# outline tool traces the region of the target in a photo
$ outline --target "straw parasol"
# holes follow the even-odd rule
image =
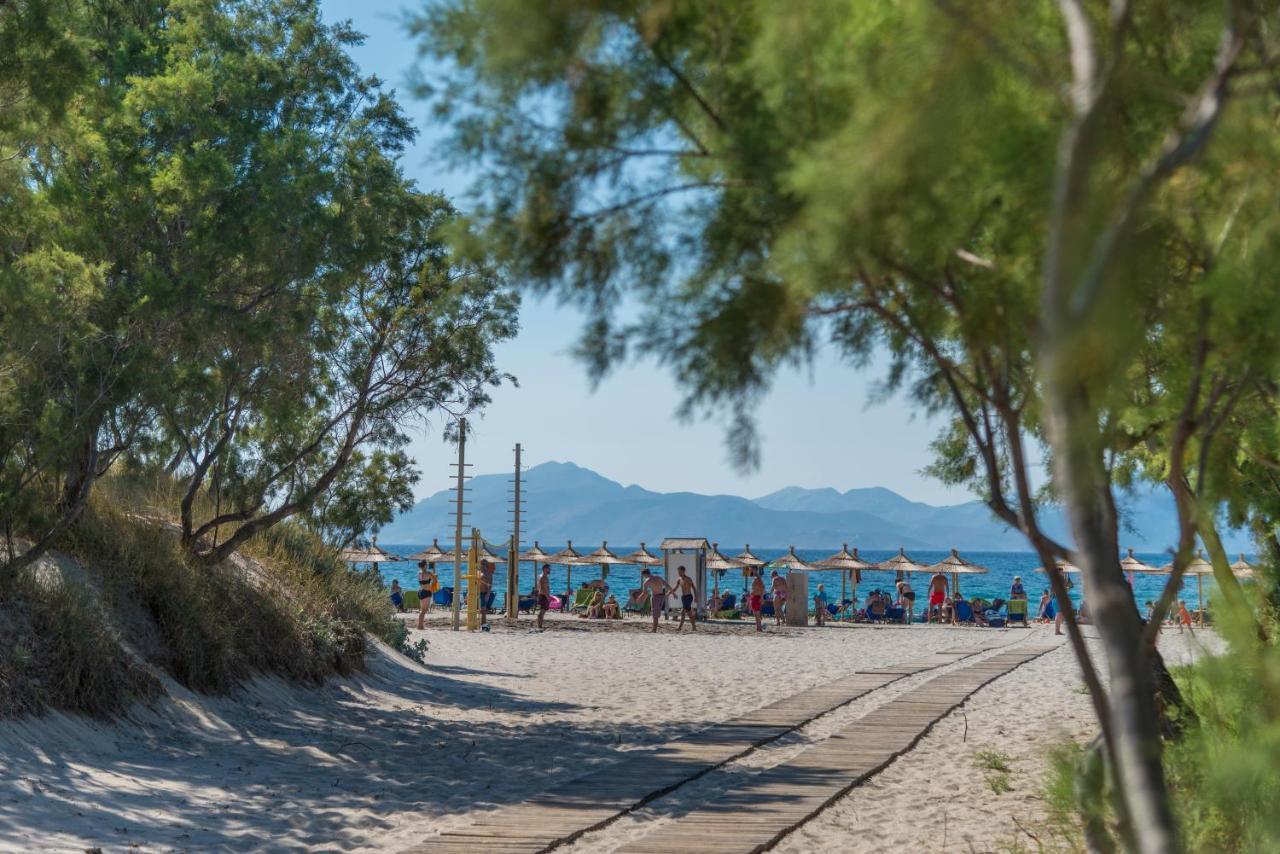
[[[374,542],[369,548],[343,548],[340,553],[340,559],[350,564],[367,563],[374,564],[384,562],[396,562],[402,559],[385,551]]]
[[[623,556],[623,560],[629,564],[648,566],[658,565],[662,563],[662,559],[654,555],[647,550],[643,541],[642,541],[638,550],[627,555]]]
[[[789,546],[787,554],[770,562],[768,566],[772,568],[780,568],[802,570],[810,568],[810,565],[798,557],[795,552],[794,546]]]
[[[748,543],[742,552],[734,558],[741,566],[744,579],[753,576],[759,572],[762,567],[766,565],[766,561],[762,560],[751,552],[749,545]]]
[[[1081,571],[1079,567],[1067,561],[1059,561],[1055,564],[1058,570],[1065,574],[1079,574]],[[1043,567],[1037,567],[1034,571],[1039,573],[1043,573],[1047,574],[1047,570]]]
[[[961,557],[956,549],[952,547],[950,555],[931,567],[931,571],[951,574],[953,582],[954,593],[960,593],[959,576],[963,574],[987,574],[988,568],[973,563]]]
[[[564,565],[567,569],[567,593],[571,598],[572,594],[571,577],[572,567],[576,565],[583,565],[588,563],[578,551],[573,548],[571,540],[568,540],[565,548],[551,556],[546,562]]]
[[[713,598],[719,599],[718,580],[721,573],[732,568],[739,568],[742,564],[736,559],[726,557],[718,551],[718,543],[712,543],[712,548],[706,559],[705,567],[713,573]]]
[[[1201,625],[1204,625],[1203,598],[1203,580],[1205,576],[1213,574],[1213,566],[1198,552],[1183,569],[1183,575],[1196,575],[1197,585],[1197,609]],[[1172,573],[1173,563],[1171,562],[1161,567],[1158,571],[1164,573]]]
[[[534,563],[536,569],[536,564],[550,562],[551,555],[541,549],[539,543],[535,540],[534,545],[522,554],[518,555],[517,560],[521,562],[526,561],[530,561]]]
[[[1254,567],[1246,561],[1242,552],[1237,562],[1231,564],[1230,568],[1236,577],[1247,578],[1254,576]]]
[[[927,573],[931,571],[930,567],[916,562],[905,554],[905,549],[900,546],[899,554],[875,565],[874,569],[889,571],[909,573]]]
[[[846,582],[854,577],[854,573],[859,573],[864,569],[872,569],[873,565],[862,561],[858,555],[856,547],[851,554],[847,542],[842,547],[841,551],[832,556],[814,563],[815,567],[840,570],[842,582],[841,604],[842,608],[847,595]],[[856,581],[854,587],[856,592]]]
[[[444,558],[445,552],[438,546],[438,538],[433,538],[433,545],[407,556],[404,560],[411,561],[424,561],[430,563],[440,561]]]
[[[593,564],[601,565],[601,580],[607,578],[609,566],[630,563],[624,558],[619,557],[607,549],[607,541],[602,541],[601,548],[582,558],[581,562],[588,565]]]
[[[1169,570],[1162,568],[1154,567],[1145,563],[1134,556],[1134,549],[1128,547],[1127,552],[1127,556],[1120,561],[1120,566],[1124,572],[1132,574],[1134,573],[1161,574]]]

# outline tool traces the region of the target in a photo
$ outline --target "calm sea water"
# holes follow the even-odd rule
[[[979,595],[989,599],[997,597],[1007,598],[1014,576],[1021,575],[1033,608],[1048,585],[1048,576],[1034,571],[1041,563],[1033,552],[975,552],[962,552],[964,558],[989,569],[987,574],[960,576],[960,589],[967,596]],[[575,587],[583,581],[599,578],[602,570],[597,566],[565,567],[553,564],[551,574],[553,592],[561,596],[571,581]],[[628,590],[639,586],[640,566],[611,566],[607,581],[611,592],[624,602]],[[416,564],[409,562],[391,562],[378,565],[386,585],[396,578],[405,590],[417,590]],[[869,592],[877,588],[893,590],[895,573],[886,571],[864,571],[857,593],[860,605]],[[839,571],[814,570],[809,573],[810,598],[820,582],[833,601],[840,596],[842,575]],[[1158,598],[1166,580],[1165,576],[1138,574],[1134,582],[1138,604]],[[741,594],[744,586],[741,570],[730,570],[721,576],[719,584],[722,591]],[[535,569],[526,561],[519,566],[518,590],[527,595],[532,589]],[[913,551],[908,555],[917,562],[928,566],[948,556],[948,551]],[[835,550],[797,549],[797,554],[805,561],[816,561],[830,556]],[[396,555],[411,554],[426,546],[413,544],[383,544],[383,548]],[[1194,607],[1197,595],[1196,578],[1184,578],[1182,588],[1189,607]],[[500,564],[495,575],[498,603],[504,600],[507,578],[505,566]],[[870,563],[894,556],[895,551],[861,550],[859,555]],[[1162,554],[1136,554],[1138,558],[1153,566],[1165,565],[1170,557]],[[752,549],[761,560],[771,560],[783,556],[787,551],[780,549]],[[451,564],[437,564],[443,586],[452,586],[453,568]],[[1072,598],[1079,602],[1084,592],[1079,575],[1073,575]],[[910,580],[918,593],[923,593],[928,576],[916,575]],[[610,550],[620,555],[634,551],[638,546],[611,546]],[[1206,578],[1203,585],[1205,601],[1209,602],[1213,588],[1211,579]],[[543,549],[552,554],[561,547],[543,544]],[[740,550],[721,550],[728,555]],[[662,552],[650,549],[660,557]]]

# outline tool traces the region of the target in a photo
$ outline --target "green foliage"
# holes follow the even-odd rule
[[[1010,772],[1009,764],[1010,760],[1007,754],[998,751],[982,750],[974,754],[973,760],[976,767],[987,771]]]

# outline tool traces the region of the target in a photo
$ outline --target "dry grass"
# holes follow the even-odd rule
[[[50,583],[37,572],[7,582],[0,609],[0,717],[57,709],[101,715],[118,712],[134,701],[155,696],[162,689],[145,665],[163,670],[181,684],[201,692],[224,693],[251,676],[271,673],[302,684],[317,684],[332,675],[348,673],[362,666],[368,631],[394,644],[403,642],[404,628],[394,617],[385,592],[374,577],[350,571],[321,541],[299,526],[286,523],[253,540],[239,557],[211,569],[188,561],[162,509],[178,506],[164,487],[115,476],[103,482],[86,511],[57,547],[83,568],[82,576]]]

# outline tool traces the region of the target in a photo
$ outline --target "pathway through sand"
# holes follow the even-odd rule
[[[539,852],[579,840],[571,847],[585,851],[748,851],[764,849],[915,744],[928,729],[985,684],[1057,646],[1020,643],[1015,651],[1000,651],[1012,643],[1007,638],[951,649],[888,667],[859,672],[796,695],[553,788],[528,801],[482,816],[478,821],[431,838],[410,850],[417,852],[465,851],[481,846],[490,851]],[[807,749],[777,744],[803,728],[816,745]],[[863,697],[879,707],[845,712],[856,716],[847,726],[839,713]],[[905,681],[912,684],[892,697],[887,689]],[[707,775],[723,779],[698,785],[694,782]]]

